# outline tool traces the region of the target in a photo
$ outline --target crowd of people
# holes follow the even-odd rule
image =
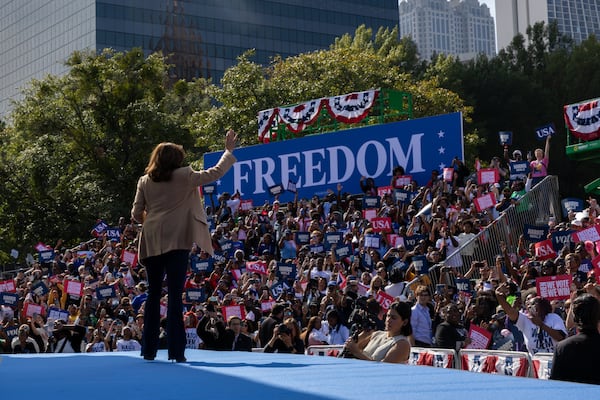
[[[416,194],[408,201],[400,201],[393,192],[379,193],[372,178],[361,178],[362,194],[347,194],[340,184],[325,196],[280,203],[277,198],[260,207],[243,209],[239,193],[222,193],[206,207],[213,256],[195,244],[187,256],[182,315],[168,315],[168,276],[160,297],[159,350],[168,348],[168,319],[182,319],[186,336],[186,348],[245,352],[259,347],[265,352],[303,354],[310,345],[345,345],[341,356],[388,362],[407,362],[411,346],[458,349],[473,345],[469,332],[476,326],[490,333],[486,349],[553,353],[568,337],[577,337],[580,330],[598,344],[597,311],[589,311],[600,297],[593,261],[599,253],[594,242],[583,241],[561,248],[556,258],[541,260],[524,239],[515,250],[503,245],[495,264],[450,254],[476,235],[511,205],[517,205],[528,189],[525,179],[510,180],[508,164],[523,157],[518,150],[489,162],[501,178],[495,183],[479,184],[462,160],[454,159],[451,179],[445,179],[440,171],[432,171],[428,182],[399,183],[406,172],[397,166],[389,186]],[[2,295],[14,294],[15,304],[9,304],[10,295],[1,298],[0,350],[7,353],[143,351],[144,316],[148,294],[148,267],[127,256],[138,252],[140,226],[123,218],[118,223],[120,237],[109,237],[106,231],[96,232],[98,236],[69,250],[58,242],[50,259],[39,260],[0,281]],[[577,232],[600,223],[600,205],[591,197],[587,208],[577,218],[571,213],[565,221],[548,221],[549,234],[562,226]],[[570,276],[567,298],[550,301],[536,290],[536,277]],[[547,172],[549,139],[545,150],[538,149],[530,161],[534,186]],[[560,365],[553,378],[599,383],[599,374],[573,377],[560,371],[572,371]],[[475,197],[493,191],[497,203],[481,211],[474,204]],[[434,286],[423,263],[440,266],[441,285]],[[576,363],[564,345],[556,362]],[[374,226],[372,218],[384,218],[390,226]],[[584,312],[573,311],[581,302],[589,308]],[[468,290],[455,284],[464,280],[470,281]],[[374,206],[364,199],[379,197]]]

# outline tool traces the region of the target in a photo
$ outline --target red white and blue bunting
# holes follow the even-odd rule
[[[325,104],[330,115],[339,122],[348,123],[356,123],[364,119],[372,107],[378,95],[378,90],[368,90],[370,91],[359,92],[328,98]]]
[[[260,142],[266,143],[273,139],[270,133],[270,129],[280,123],[285,124],[290,131],[297,134],[316,121],[323,107],[326,107],[331,117],[340,122],[345,123],[357,123],[364,119],[372,108],[380,90],[375,89],[362,92],[357,92],[329,98],[314,99],[301,104],[289,107],[278,107],[258,112],[258,138]]]
[[[600,98],[589,100],[579,103],[572,104],[564,106],[564,117],[567,125],[573,136],[585,141],[594,140],[600,138]]]

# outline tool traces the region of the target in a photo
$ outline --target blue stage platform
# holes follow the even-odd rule
[[[541,380],[530,378],[518,378],[429,367],[388,364],[315,356],[186,350],[187,363],[177,364],[167,361],[166,351],[161,351],[155,361],[145,361],[136,353],[101,353],[58,355],[0,355],[0,376],[2,399],[42,397],[46,400],[177,399],[295,399],[299,400],[316,399],[401,399],[405,400],[432,399],[438,400],[445,399],[501,400],[514,399],[600,399],[600,386]]]

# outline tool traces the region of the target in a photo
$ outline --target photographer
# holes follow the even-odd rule
[[[54,327],[48,348],[48,352],[53,353],[78,353],[82,352],[82,345],[86,332],[86,328],[79,325],[67,325],[65,320],[60,319],[54,322]]]
[[[273,331],[273,336],[265,346],[263,351],[266,353],[279,353],[304,354],[304,344],[300,337],[298,325],[293,318],[289,318],[283,323],[276,325]]]

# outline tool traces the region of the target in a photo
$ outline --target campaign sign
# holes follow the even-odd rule
[[[16,291],[15,281],[11,279],[11,280],[0,281],[0,292],[4,292],[15,293]]]
[[[466,292],[470,293],[471,291],[471,284],[469,279],[456,279],[455,282],[456,287],[459,292]]]
[[[512,143],[512,138],[513,132],[511,131],[499,131],[498,133],[500,145],[505,146],[510,146]]]
[[[93,228],[92,230],[92,234],[96,237],[100,236],[106,229],[108,226],[104,221],[100,220]]]
[[[549,230],[548,226],[537,226],[528,224],[524,224],[524,238],[529,241],[534,242],[538,242],[547,238]]]
[[[40,316],[43,312],[43,309],[41,305],[36,304],[32,303],[25,303],[23,309],[23,315],[26,317],[32,317],[36,314],[40,314]]]
[[[246,264],[246,269],[247,273],[251,273],[255,272],[261,275],[267,275],[267,265],[265,261],[247,261]]]
[[[212,258],[213,258],[215,264],[224,263],[222,264],[226,263],[227,259],[226,255],[223,252],[219,251],[214,251],[213,254]]]
[[[534,244],[535,248],[535,253],[536,259],[541,261],[549,259],[553,259],[557,257],[557,253],[555,251],[553,247],[552,240],[547,238],[546,240],[538,242]]]
[[[276,272],[278,279],[284,281],[288,279],[294,280],[297,275],[297,266],[292,263],[288,263],[278,262]]]
[[[489,184],[493,184],[498,182],[499,180],[499,173],[498,169],[494,168],[483,168],[477,171],[478,183],[478,184],[482,185]]]
[[[561,201],[561,205],[563,217],[567,217],[569,212],[569,211],[578,212],[583,211],[584,207],[584,200],[579,198],[568,197],[570,198],[565,198]]]
[[[496,204],[496,200],[495,196],[493,192],[490,192],[486,194],[476,198],[473,201],[475,205],[477,212],[482,212],[487,209],[490,208],[494,207]]]
[[[38,296],[46,295],[49,291],[48,287],[43,283],[45,282],[40,281],[31,287],[31,292]]]
[[[48,308],[48,320],[54,320],[52,321],[61,320],[67,321],[68,319],[69,314],[67,310],[64,310],[53,307]]]
[[[49,263],[53,261],[54,257],[54,250],[43,250],[45,251],[40,251],[38,254],[38,259],[40,263]]]
[[[243,306],[239,305],[233,305],[229,306],[225,306],[221,308],[221,311],[223,315],[224,321],[228,321],[232,317],[237,317],[244,321],[245,317],[245,310]]]
[[[348,245],[343,245],[345,246],[340,246],[336,247],[335,252],[335,256],[337,260],[350,256],[352,254],[352,250],[350,246]]]
[[[332,246],[333,245],[337,245],[341,243],[342,243],[343,237],[343,236],[342,232],[326,232],[324,238],[324,243],[326,250],[330,250]]]
[[[237,162],[221,179],[220,191],[233,193],[240,192],[242,196],[253,198],[256,204],[261,204],[271,196],[267,189],[281,182],[285,188],[290,180],[296,182],[297,193],[300,198],[323,197],[332,186],[340,183],[348,193],[362,193],[359,180],[363,176],[373,177],[377,186],[389,185],[395,166],[402,166],[406,172],[423,185],[430,179],[430,170],[439,169],[440,164],[451,165],[454,155],[464,160],[462,118],[461,112],[442,115],[358,128],[251,146],[236,149]],[[208,168],[217,164],[223,151],[204,154],[204,167]],[[294,193],[284,191],[278,199],[283,202],[293,201]]]
[[[322,244],[318,244],[320,245],[311,245],[310,248],[310,252],[314,254],[324,253],[325,251],[324,245]]]
[[[387,236],[387,240],[388,244],[392,247],[405,246],[404,239],[405,238],[397,234],[388,234]]]
[[[16,307],[18,303],[18,296],[16,293],[0,292],[0,305],[4,305],[14,307]]]
[[[426,236],[419,234],[414,235],[408,236],[404,238],[405,246],[407,250],[412,251],[418,243],[419,241],[424,239],[425,237]]]
[[[371,209],[364,209],[362,210],[363,218],[364,219],[368,221],[371,221],[372,219],[377,217],[377,209],[373,208],[369,208]]]
[[[381,235],[376,235],[368,234],[364,236],[364,247],[367,248],[372,248],[379,249],[381,240]]]
[[[292,181],[288,181],[287,190],[288,191],[294,193],[298,192],[297,191],[297,186],[296,182]]]
[[[556,129],[554,123],[550,123],[543,126],[539,127],[535,129],[536,135],[536,139],[541,141],[546,139],[546,137],[551,136],[552,136],[556,133]]]
[[[206,301],[207,297],[204,288],[191,288],[186,290],[185,294],[186,302],[188,303],[197,302],[201,303]]]
[[[362,209],[373,208],[379,208],[381,203],[380,201],[380,197],[376,196],[364,196],[362,202]]]
[[[106,236],[108,240],[114,239],[118,241],[120,240],[121,236],[121,232],[119,228],[117,227],[106,228]]]
[[[570,298],[570,289],[572,281],[572,275],[560,275],[558,276],[549,276],[536,278],[536,287],[538,296],[551,300],[562,300]]]
[[[510,173],[510,180],[513,181],[519,180],[524,181],[526,180],[529,169],[529,163],[526,161],[517,161],[509,163]]]
[[[253,206],[253,200],[251,199],[247,199],[249,200],[241,200],[240,203],[240,210],[245,211],[247,211],[252,210]]]
[[[210,195],[215,193],[217,189],[217,187],[216,183],[211,183],[202,186],[202,193],[204,193],[206,195]]]
[[[410,204],[415,197],[418,193],[416,192],[399,189],[394,190],[394,198],[396,203],[406,204]]]
[[[267,189],[269,189],[269,193],[273,196],[277,196],[284,192],[285,189],[284,188],[282,184],[277,184],[272,186],[271,186]]]
[[[572,234],[575,232],[572,230],[567,230],[565,231],[557,231],[552,233],[551,236],[553,247],[556,252],[560,252],[564,246],[568,246],[572,250],[574,243],[572,240]]]
[[[579,231],[573,233],[572,236],[574,243],[588,241],[595,242],[600,240],[600,228],[596,225],[589,228]]]
[[[487,330],[487,329],[480,327],[475,324],[470,324],[469,332],[468,333],[468,337],[471,339],[471,343],[465,348],[472,349],[487,349],[488,346],[492,338],[492,333]]]
[[[382,186],[377,188],[378,197],[383,198],[385,195],[390,194],[393,192],[393,187],[391,186]]]
[[[103,300],[112,298],[116,297],[116,292],[114,286],[99,286],[96,290],[96,296],[98,300]]]
[[[261,310],[263,312],[270,312],[273,307],[276,303],[276,301],[274,300],[264,300],[260,302]]]
[[[453,181],[454,169],[455,168],[443,168],[442,177],[444,182],[451,182]]]
[[[279,281],[278,281],[270,287],[270,291],[271,291],[273,297],[276,299],[280,297],[282,293],[283,293],[290,288],[283,282]]]
[[[389,217],[378,217],[371,219],[371,225],[373,229],[373,231],[377,233],[386,232],[390,232],[392,231],[392,227],[391,218]]]
[[[310,241],[310,233],[308,232],[296,232],[295,235],[295,240],[297,244],[301,245],[308,244]]]
[[[397,188],[402,188],[402,187],[410,185],[412,181],[412,176],[410,175],[404,175],[397,177],[394,181],[394,187]]]
[[[64,282],[64,286],[66,293],[73,296],[80,297],[83,293],[83,285],[81,282],[75,281],[65,280]]]
[[[137,258],[138,254],[136,251],[132,251],[124,250],[121,255],[121,261],[129,265],[133,268],[135,268],[137,264]]]
[[[228,257],[232,257],[233,255],[234,248],[233,247],[233,243],[231,240],[227,240],[221,244],[221,249],[223,253],[228,255]]]
[[[379,290],[375,295],[375,299],[380,305],[383,311],[386,312],[388,311],[390,306],[394,301],[394,297],[393,297],[382,290]]]
[[[417,255],[412,257],[412,263],[414,267],[415,271],[417,275],[422,275],[428,273],[429,267],[429,263],[425,255]]]
[[[197,273],[203,272],[206,274],[210,274],[214,269],[214,261],[212,257],[211,258],[201,259],[196,257],[192,259],[191,266],[192,270]]]

